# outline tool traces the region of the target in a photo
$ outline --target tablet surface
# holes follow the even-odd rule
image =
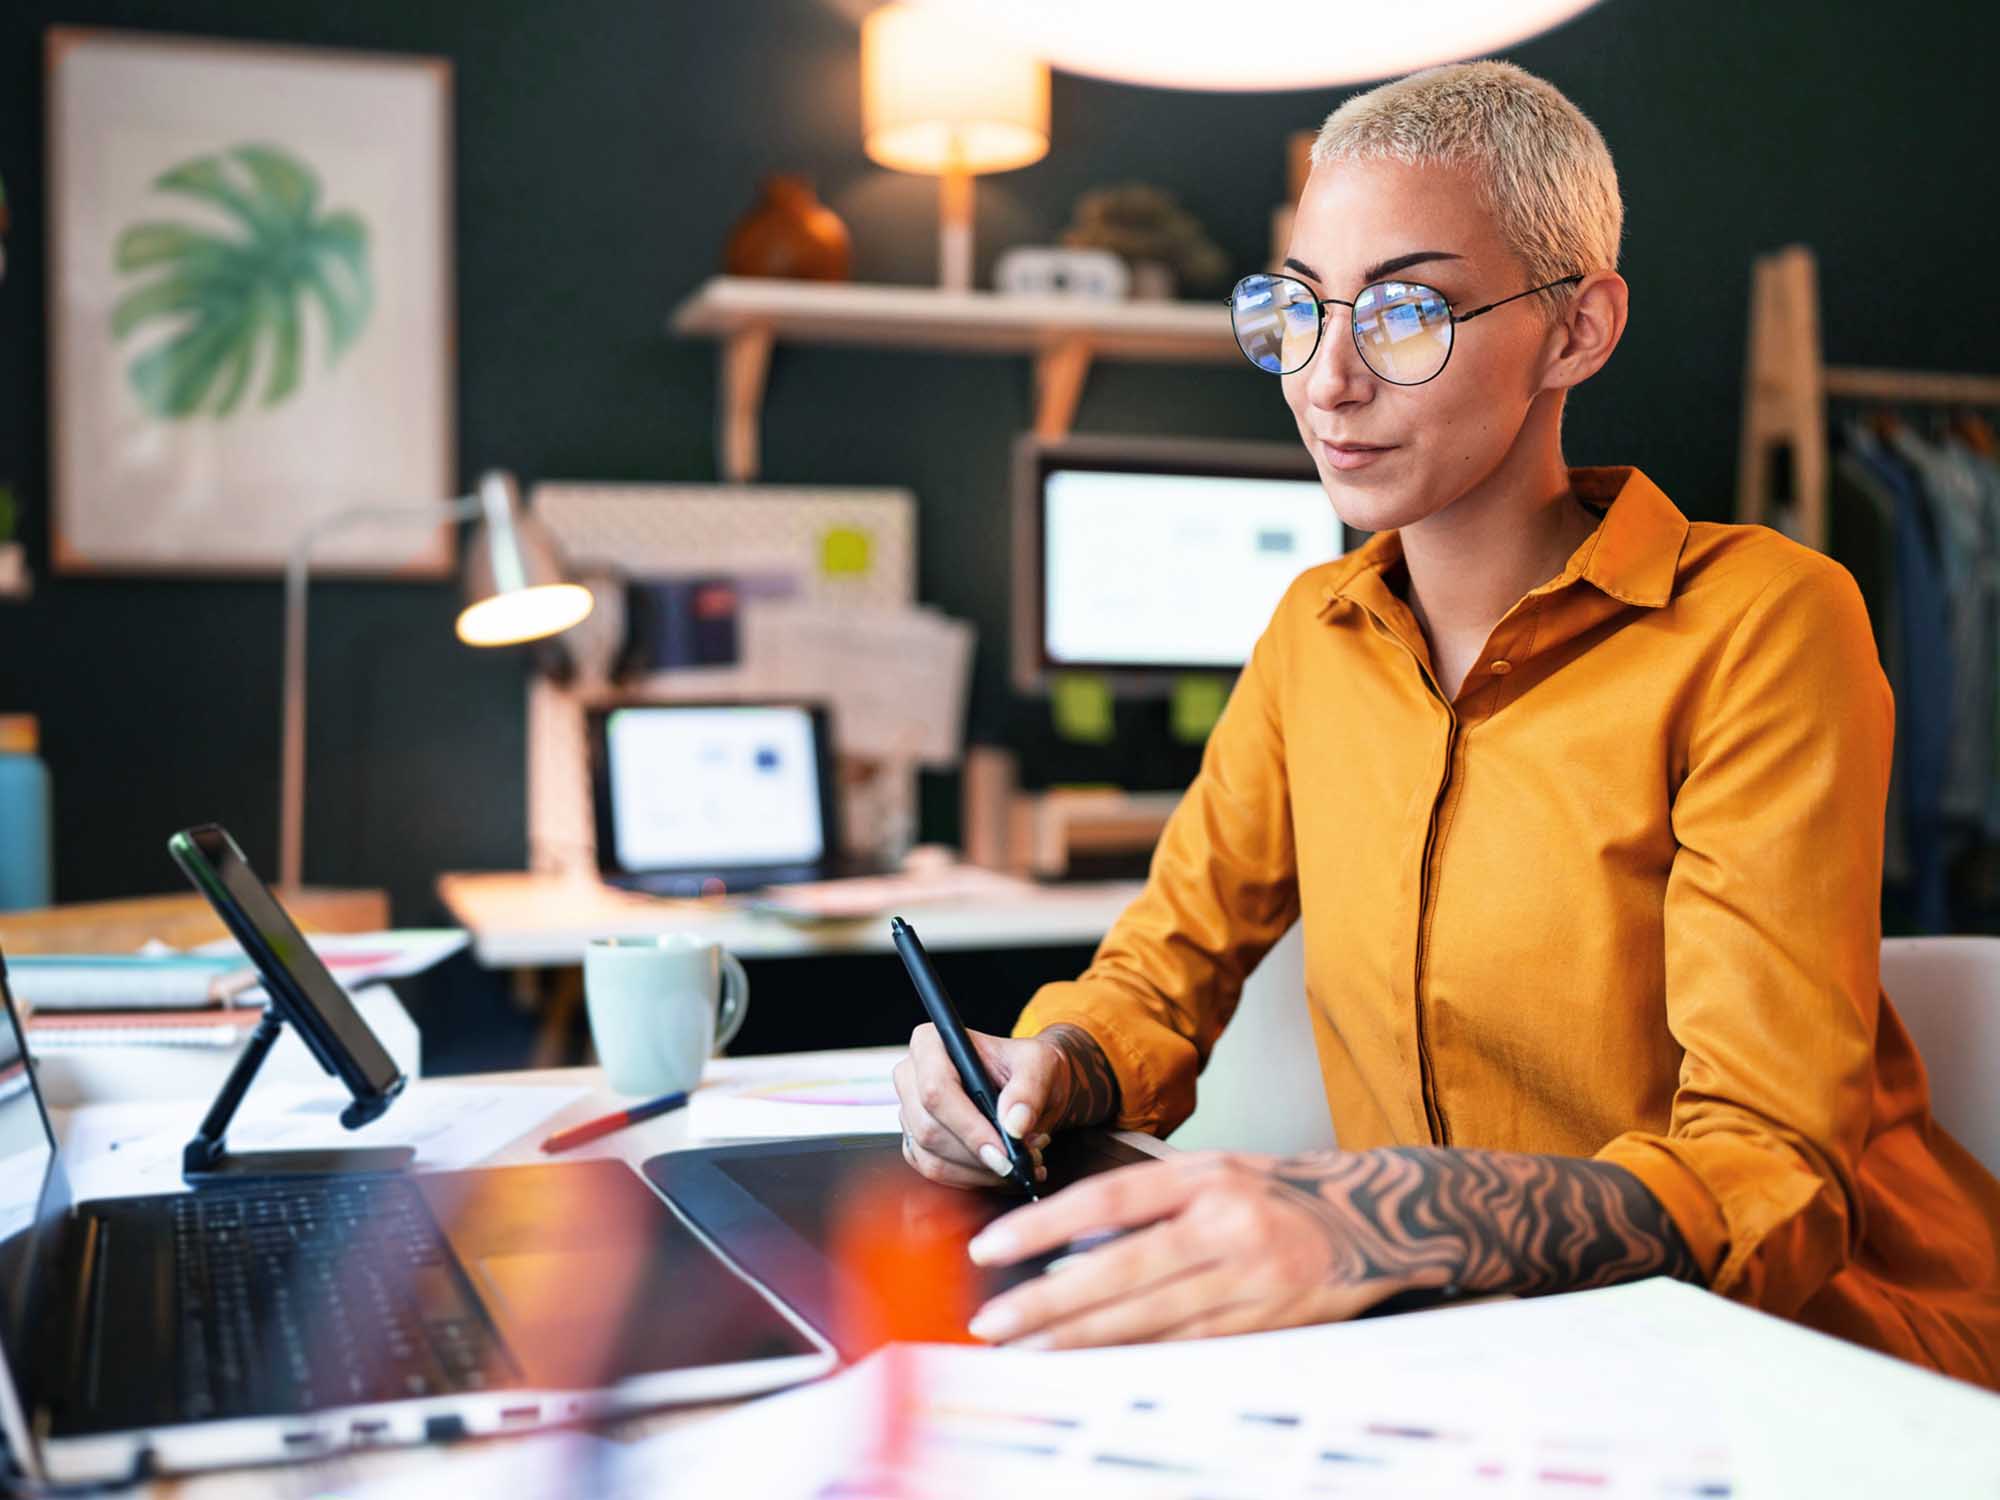
[[[989,1194],[944,1187],[921,1178],[904,1161],[897,1136],[874,1135],[756,1143],[663,1154],[645,1162],[644,1174],[736,1265],[832,1342],[846,1360],[868,1353],[840,1323],[844,1274],[830,1254],[843,1208],[865,1199],[916,1222],[936,1213],[964,1217],[968,1235],[1025,1201],[1021,1194],[998,1188]],[[1104,1133],[1082,1132],[1060,1136],[1046,1151],[1050,1191],[1100,1171],[1155,1158]],[[1017,1267],[971,1273],[982,1298],[1039,1273],[1045,1261],[1031,1261]]]

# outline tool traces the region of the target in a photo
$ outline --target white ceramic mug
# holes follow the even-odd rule
[[[588,945],[584,962],[585,999],[593,1041],[612,1088],[620,1094],[651,1097],[696,1087],[705,1062],[735,1037],[747,1013],[749,990],[743,964],[718,944],[684,936],[593,939]]]

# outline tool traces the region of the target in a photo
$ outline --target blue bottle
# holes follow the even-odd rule
[[[39,758],[37,720],[27,715],[0,715],[0,911],[46,906],[52,902],[51,790],[48,769]]]

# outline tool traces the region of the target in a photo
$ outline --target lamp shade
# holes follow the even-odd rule
[[[557,547],[542,526],[521,504],[513,477],[493,471],[482,477],[477,495],[480,508],[463,566],[465,604],[455,626],[460,640],[471,646],[500,646],[544,638],[570,628],[588,616],[595,602],[589,590],[567,580]]]
[[[946,13],[1006,46],[1020,47],[1063,70],[1129,83],[1203,90],[1236,91],[1315,88],[1398,76],[1434,64],[1490,54],[1574,17],[1598,0],[1398,0],[1392,12],[1378,16],[1316,0],[1275,0],[1250,10],[1235,0],[934,0]]]
[[[997,172],[1027,165],[1046,155],[1049,144],[1049,79],[1046,65],[1025,52],[995,45],[990,37],[966,30],[961,18],[939,7],[898,3],[883,6],[864,17],[861,39],[864,150],[873,161],[895,170],[928,174]]]

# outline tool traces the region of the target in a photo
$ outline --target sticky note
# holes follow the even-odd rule
[[[1170,719],[1171,733],[1177,741],[1187,744],[1203,743],[1212,731],[1222,712],[1227,696],[1224,679],[1210,674],[1189,674],[1176,679],[1171,698]]]
[[[1085,673],[1063,673],[1052,677],[1050,684],[1050,699],[1052,716],[1057,733],[1064,739],[1079,743],[1102,744],[1112,741],[1115,729],[1112,698],[1108,682],[1102,676]]]
[[[836,526],[828,529],[822,536],[820,563],[822,572],[828,576],[855,576],[868,574],[872,563],[872,538],[867,531],[852,526]]]

